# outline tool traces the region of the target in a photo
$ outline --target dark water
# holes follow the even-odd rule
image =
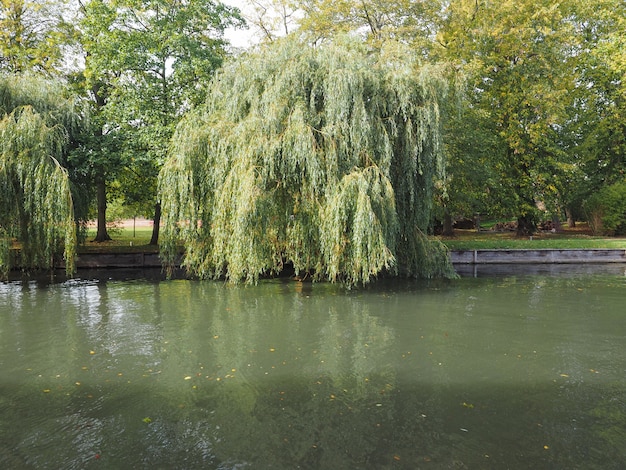
[[[233,287],[219,283],[151,280],[127,281],[94,277],[55,283],[19,280],[0,284],[0,468],[297,469],[396,469],[623,469],[626,463],[626,281],[622,267],[594,272],[537,273],[497,272],[498,276],[468,277],[445,283],[383,282],[364,290],[346,291],[337,286],[268,280],[255,287]]]

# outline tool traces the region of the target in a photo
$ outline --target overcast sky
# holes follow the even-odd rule
[[[228,29],[225,34],[226,38],[230,41],[233,46],[240,48],[246,48],[253,44],[254,40],[252,32],[249,30],[240,30]],[[238,7],[245,15],[247,7],[245,0],[220,0],[226,5]]]

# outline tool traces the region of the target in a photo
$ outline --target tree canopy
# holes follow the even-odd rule
[[[73,270],[76,245],[76,231],[69,179],[66,170],[60,165],[67,153],[72,134],[78,133],[82,118],[71,100],[65,98],[61,88],[52,82],[24,77],[0,77],[0,273],[4,274],[17,262],[11,255],[14,241],[20,244],[20,266],[28,269],[51,268],[56,255],[63,254],[68,272]]]
[[[85,85],[94,99],[95,109],[99,121],[98,138],[104,151],[87,153],[99,170],[96,176],[100,188],[98,241],[105,241],[108,237],[104,230],[106,204],[104,186],[116,180],[127,200],[151,205],[155,209],[153,243],[157,244],[160,212],[156,195],[156,179],[160,167],[166,156],[168,144],[178,120],[185,111],[199,102],[211,77],[227,55],[223,33],[227,26],[240,26],[242,21],[237,10],[211,0],[176,1],[172,0],[90,0],[84,4],[81,24],[81,43],[86,55]]]
[[[255,281],[261,274],[281,272],[289,262],[298,274],[309,273],[316,278],[353,284],[364,283],[383,272],[425,276],[453,275],[443,246],[431,244],[423,233],[429,224],[434,178],[442,171],[439,102],[445,92],[445,84],[436,69],[418,66],[409,50],[398,45],[375,53],[358,41],[345,38],[314,48],[292,38],[286,38],[230,63],[220,72],[210,88],[206,103],[183,119],[172,141],[171,157],[162,171],[160,183],[165,225],[162,246],[166,260],[172,261],[181,238],[186,249],[184,265],[193,273],[203,278],[225,276],[231,280]]]
[[[34,71],[50,76],[57,75],[64,59],[64,47],[72,33],[68,21],[64,18],[68,9],[69,0],[0,0],[0,70],[18,73]]]

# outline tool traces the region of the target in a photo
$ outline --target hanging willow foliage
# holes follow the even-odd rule
[[[433,69],[417,67],[408,50],[401,48],[374,53],[349,38],[312,48],[290,38],[249,54],[226,66],[212,83],[205,105],[190,113],[180,124],[172,142],[171,156],[161,173],[160,186],[165,223],[161,249],[166,263],[172,263],[181,239],[186,251],[184,264],[190,272],[204,278],[225,276],[232,280],[256,281],[259,275],[281,272],[285,262],[292,263],[297,273],[310,272],[317,278],[354,284],[366,283],[381,272],[430,277],[454,275],[444,246],[430,242],[424,234],[429,221],[434,177],[441,172],[439,99],[445,91],[445,83]]]
[[[12,244],[17,243],[20,247],[19,265],[27,269],[52,268],[55,255],[63,253],[68,273],[74,270],[76,243],[76,228],[74,222],[72,198],[67,173],[58,163],[67,148],[68,128],[78,124],[79,119],[61,99],[56,106],[53,98],[59,95],[51,94],[46,101],[44,94],[51,91],[42,80],[30,82],[28,78],[18,84],[14,78],[2,78],[0,82],[0,170],[0,274],[5,275],[15,262],[12,256]],[[29,101],[29,87],[30,83],[39,83],[39,89],[31,88]],[[30,101],[34,106],[24,104]]]
[[[43,117],[49,127],[60,126],[65,130],[67,136],[75,136],[81,133],[85,124],[85,113],[79,109],[75,101],[68,98],[61,83],[53,80],[48,80],[33,76],[16,74],[0,76],[0,118],[11,113],[15,109],[25,106],[31,106],[37,114]]]

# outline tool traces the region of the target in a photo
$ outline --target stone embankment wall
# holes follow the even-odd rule
[[[456,250],[450,252],[451,262],[456,265],[487,264],[570,264],[593,263],[626,263],[626,249],[538,249],[534,250],[520,249],[515,250],[503,249],[482,249],[480,250]],[[134,253],[94,254],[80,254],[77,260],[77,268],[154,268],[161,267],[161,261],[157,253]]]
[[[620,249],[538,249],[534,250],[520,249],[483,249],[479,250],[468,250],[450,251],[452,264],[566,264],[589,263],[626,263],[626,250]]]

